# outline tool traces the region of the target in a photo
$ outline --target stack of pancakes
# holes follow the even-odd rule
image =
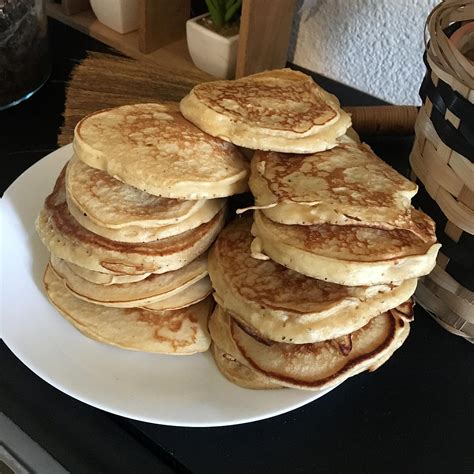
[[[103,342],[129,349],[170,354],[190,354],[208,350],[210,343],[207,323],[213,304],[207,266],[207,250],[225,223],[226,197],[247,190],[248,163],[234,145],[208,135],[183,118],[177,105],[140,104],[102,111],[84,118],[75,128],[74,155],[62,171],[37,220],[37,232],[52,255],[44,277],[46,292],[53,305],[77,328],[87,336]]]
[[[221,372],[231,381],[248,388],[293,387],[312,390],[329,388],[362,371],[373,370],[383,364],[406,339],[412,318],[412,298],[418,278],[432,270],[438,250],[433,222],[428,216],[412,208],[410,202],[418,188],[383,162],[349,130],[350,120],[340,107],[337,99],[320,89],[308,76],[287,70],[259,74],[234,81],[220,81],[197,86],[180,104],[183,115],[207,133],[238,145],[256,150],[251,160],[250,188],[255,198],[254,218],[241,218],[230,224],[219,236],[209,255],[209,272],[218,304],[209,321],[214,357]]]

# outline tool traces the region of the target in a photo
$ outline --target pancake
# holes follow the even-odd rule
[[[225,353],[228,354],[242,365],[249,366],[245,359],[240,353],[234,341],[231,336],[230,325],[230,316],[218,303],[214,309],[213,313],[209,316],[208,327],[211,339],[216,346]]]
[[[401,318],[405,320],[410,322],[413,321],[414,317],[414,311],[413,313],[414,306],[414,302],[411,298],[405,302],[392,309],[391,312],[392,314],[397,315]]]
[[[194,213],[186,219],[180,222],[173,224],[154,227],[142,227],[139,225],[131,225],[113,229],[99,225],[92,221],[86,214],[79,210],[70,198],[68,193],[66,193],[66,199],[69,211],[81,226],[94,233],[108,239],[120,242],[151,242],[156,240],[174,236],[196,228],[205,223],[209,222],[225,206],[225,199],[216,199],[208,200]]]
[[[249,184],[257,206],[262,206],[262,210],[267,217],[276,222],[286,224],[313,225],[317,224],[356,225],[388,229],[398,228],[416,230],[411,217],[410,201],[417,191],[417,185],[404,177],[375,155],[366,144],[342,144],[327,151],[314,154],[300,155],[258,151],[253,155]]]
[[[364,326],[372,318],[399,305],[412,296],[416,288],[416,279],[406,280],[398,286],[380,285],[369,287],[359,287],[343,286],[311,278],[289,269],[270,260],[263,261],[252,258],[250,247],[252,239],[250,229],[253,221],[249,218],[242,218],[234,221],[221,232],[209,254],[208,268],[212,283],[216,291],[215,298],[219,305],[231,312],[234,317],[254,328],[264,337],[274,341],[283,341],[296,344],[317,342],[335,338],[352,332]]]
[[[224,377],[226,378],[231,382],[243,388],[259,390],[264,389],[269,389],[284,388],[279,385],[271,381],[254,370],[242,364],[229,354],[226,353],[214,344],[211,347],[211,352],[217,367]]]
[[[78,276],[90,282],[101,285],[108,285],[137,282],[146,278],[152,273],[146,273],[134,275],[121,274],[105,273],[95,271],[84,268],[70,262],[64,261],[68,268]]]
[[[367,286],[393,283],[426,275],[433,269],[440,244],[437,244],[433,221],[425,214],[419,211],[413,210],[412,217],[417,227],[426,235],[422,239],[410,231],[399,229],[387,230],[356,226],[335,226],[327,224],[310,226],[277,224],[266,217],[259,211],[255,211],[252,231],[256,238],[252,244],[255,257],[263,258],[261,251],[276,262],[304,275],[326,281],[351,286]]]
[[[213,342],[212,348],[214,359],[218,368],[225,377],[232,382],[245,388],[260,389],[282,388],[280,385],[273,382],[249,367],[248,364],[240,354],[238,349],[231,337],[230,328],[230,321],[228,313],[217,304],[209,318],[208,327],[211,338]]]
[[[196,305],[177,311],[161,311],[152,312],[137,308],[110,308],[89,303],[75,297],[64,285],[62,281],[48,266],[44,278],[44,285],[48,298],[61,314],[83,334],[100,342],[132,350],[177,355],[185,355],[207,351],[211,342],[207,327],[207,320],[212,307],[212,299],[208,298]]]
[[[66,174],[66,186],[69,203],[73,203],[81,214],[85,214],[96,225],[113,229],[127,228],[131,226],[150,227],[166,226],[179,223],[186,220],[206,204],[206,200],[191,201],[187,200],[169,199],[155,196],[123,183],[105,172],[89,166],[74,156],[68,163]]]
[[[333,387],[353,376],[367,370],[373,371],[389,359],[407,338],[410,328],[409,323],[397,312],[386,312],[370,320],[368,324],[349,335],[323,342],[300,345],[281,343],[270,344],[261,342],[248,333],[233,320],[230,320],[230,334],[240,354],[251,368],[273,381],[284,386],[308,390],[321,390]]]
[[[70,270],[65,261],[51,255],[50,264],[53,270],[63,279],[66,286],[75,296],[89,302],[106,306],[125,308],[129,308],[148,305],[168,298],[186,289],[207,276],[207,256],[204,255],[178,270],[159,274],[152,274],[145,279],[137,282],[111,285],[99,285],[90,282],[78,276]]]
[[[195,304],[204,299],[211,294],[213,290],[209,277],[207,276],[200,279],[191,285],[172,295],[167,298],[143,306],[144,309],[153,310],[151,311],[158,310],[180,309]]]
[[[150,104],[129,105],[97,112],[87,116],[80,121],[75,128],[73,146],[77,157],[88,165],[106,172],[115,178],[147,193],[163,197],[193,200],[223,197],[247,191],[248,163],[235,146],[224,141],[207,135],[185,119],[180,113],[177,105]]]
[[[230,81],[215,81],[196,85],[180,104],[181,111],[186,118],[208,134],[250,149],[269,150],[291,153],[312,153],[332,148],[351,125],[350,117],[340,108],[338,99],[321,88],[307,75],[287,69],[265,72]]]
[[[221,210],[212,220],[194,229],[175,236],[147,243],[124,243],[112,241],[97,235],[84,228],[73,218],[69,212],[66,201],[63,170],[56,183],[52,194],[47,197],[45,205],[36,222],[36,229],[42,241],[51,253],[67,261],[90,270],[105,273],[119,273],[133,275],[147,273],[162,273],[179,269],[183,267],[205,252],[211,244],[224,224],[225,216],[225,209]]]

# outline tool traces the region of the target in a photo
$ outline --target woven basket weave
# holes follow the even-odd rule
[[[423,101],[415,125],[415,141],[410,157],[412,176],[420,186],[419,198],[416,204],[436,220],[438,239],[443,245],[434,271],[420,282],[416,293],[417,301],[447,330],[474,342],[474,66],[471,59],[474,49],[474,3],[470,1],[445,1],[436,7],[429,16],[426,25],[426,32],[429,36],[425,57],[427,72],[419,93]]]

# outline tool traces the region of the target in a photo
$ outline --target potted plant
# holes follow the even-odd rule
[[[209,12],[188,20],[186,26],[187,42],[189,51],[194,64],[202,70],[218,78],[233,78],[235,74],[235,69],[237,56],[241,8],[242,0],[205,0]]]
[[[139,2],[135,0],[90,0],[91,7],[99,22],[119,33],[124,34],[135,30],[138,28],[139,20]]]

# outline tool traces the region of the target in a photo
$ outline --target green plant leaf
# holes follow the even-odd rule
[[[212,22],[218,27],[222,25],[223,21],[223,19],[215,0],[205,0],[211,17]]]
[[[235,2],[227,9],[226,10],[224,17],[224,21],[227,23],[231,21],[234,16],[240,8],[242,3],[242,0],[235,0]]]
[[[221,28],[225,24],[230,22],[240,8],[243,0],[205,0],[207,6],[210,14],[211,19],[213,23],[217,28]]]

